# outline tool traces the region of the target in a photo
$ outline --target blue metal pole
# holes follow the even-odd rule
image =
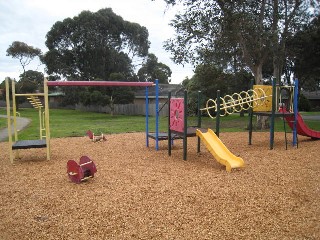
[[[156,106],[156,150],[159,150],[159,86],[158,79],[155,80],[156,88],[155,90],[156,94],[156,104],[155,102]]]
[[[146,87],[145,96],[145,100],[146,116],[146,146],[149,147],[149,102],[148,91],[148,87]]]

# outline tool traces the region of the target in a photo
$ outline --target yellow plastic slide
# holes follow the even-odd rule
[[[219,163],[226,166],[226,171],[231,172],[232,167],[233,168],[237,168],[242,167],[244,166],[244,162],[242,158],[238,157],[231,153],[228,149],[217,136],[210,128],[206,133],[201,132],[198,128],[196,131],[196,135],[204,142],[207,148]]]

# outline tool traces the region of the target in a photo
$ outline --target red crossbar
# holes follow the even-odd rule
[[[48,81],[47,84],[47,86],[132,86],[139,87],[137,86],[147,87],[152,86],[155,84],[152,82],[130,82],[110,81]]]

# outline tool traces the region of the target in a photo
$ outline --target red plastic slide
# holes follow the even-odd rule
[[[301,116],[298,111],[297,118],[297,134],[304,136],[310,137],[313,139],[320,139],[320,131],[316,131],[309,128],[308,127],[303,120],[302,116]],[[291,116],[285,115],[285,118],[287,122],[291,129],[293,129],[294,122],[294,116]],[[279,112],[289,113],[284,109],[281,108],[280,107]]]

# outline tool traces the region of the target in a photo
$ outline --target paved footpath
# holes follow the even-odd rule
[[[320,115],[306,115],[301,117],[305,120],[319,120],[320,122]]]
[[[30,119],[21,117],[17,117],[16,120],[17,126],[17,130],[19,131],[23,129],[28,126],[31,121]],[[0,142],[5,141],[8,137],[8,129],[6,128],[2,129],[0,129]],[[11,129],[12,134],[14,134],[14,131],[13,124],[12,122]],[[7,118],[7,116],[5,115],[0,115],[0,118]]]

